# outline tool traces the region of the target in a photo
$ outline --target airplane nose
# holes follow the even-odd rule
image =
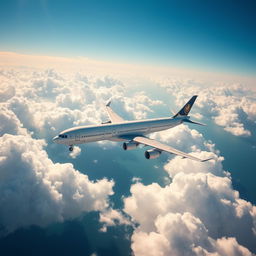
[[[56,143],[58,139],[58,136],[56,136],[52,139],[53,141],[54,142]]]

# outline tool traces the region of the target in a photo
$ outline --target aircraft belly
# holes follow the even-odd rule
[[[120,137],[114,137],[110,138],[107,140],[119,142],[121,141],[125,141],[127,140]]]
[[[98,136],[96,135],[94,136],[86,137],[86,142],[93,142],[101,140],[105,140],[104,139],[102,136]]]

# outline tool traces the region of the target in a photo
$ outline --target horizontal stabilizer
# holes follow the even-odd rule
[[[199,122],[192,121],[188,119],[183,119],[183,122],[186,122],[199,125],[205,126],[207,125]]]

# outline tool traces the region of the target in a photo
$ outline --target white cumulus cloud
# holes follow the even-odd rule
[[[145,118],[149,112],[153,111],[149,108],[162,104],[160,100],[151,100],[143,91],[133,92],[131,97],[127,97],[127,94],[131,94],[129,87],[124,84],[119,80],[108,76],[95,76],[78,73],[64,74],[53,70],[39,71],[30,71],[22,72],[17,69],[15,70],[5,70],[0,73],[0,81],[3,79],[6,89],[0,91],[1,95],[2,106],[13,112],[20,121],[23,127],[35,132],[38,137],[43,136],[52,137],[62,130],[74,126],[96,123],[107,120],[108,118],[104,105],[111,98],[114,109],[122,115],[131,119],[138,118]]]
[[[256,118],[256,91],[243,85],[228,83],[230,84],[216,84],[208,86],[201,81],[177,79],[167,79],[159,82],[160,86],[166,88],[168,92],[176,98],[176,105],[179,106],[183,105],[191,96],[195,94],[199,95],[194,108],[199,110],[201,114],[199,118],[203,116],[206,117],[210,116],[216,124],[222,126],[227,131],[237,136],[250,136],[252,131],[250,127],[248,129],[248,123],[249,121],[252,125]]]
[[[73,151],[69,153],[71,154],[69,154],[71,158],[75,159],[79,154],[80,156],[81,150],[81,148],[77,146],[75,146],[74,145],[73,150]]]
[[[18,228],[33,225],[45,226],[53,222],[61,222],[67,219],[75,218],[84,212],[93,211],[102,211],[108,207],[108,196],[113,194],[112,188],[115,182],[104,179],[95,182],[89,180],[87,175],[83,174],[78,171],[70,164],[53,163],[43,149],[45,142],[41,140],[35,140],[28,136],[4,134],[0,139],[0,195],[0,207],[1,233],[6,234]]]
[[[225,237],[215,240],[208,236],[208,232],[203,223],[197,218],[188,212],[182,214],[178,213],[170,213],[166,215],[158,217],[155,224],[156,228],[155,232],[146,233],[141,231],[136,231],[132,238],[133,241],[132,248],[136,256],[161,255],[166,255],[189,256],[193,255],[224,256],[228,255],[233,256],[248,256],[253,254],[248,249],[238,244],[237,240],[233,237],[226,238]]]
[[[159,133],[155,137],[183,150],[186,149],[197,157],[204,158],[213,157],[210,161],[202,163],[176,157],[172,158],[165,164],[164,169],[172,179],[171,183],[163,187],[155,183],[148,185],[144,185],[140,182],[133,184],[130,189],[131,195],[124,199],[124,210],[138,226],[132,236],[132,248],[135,256],[151,255],[252,255],[250,251],[256,251],[256,235],[255,231],[256,225],[256,207],[249,202],[240,198],[239,193],[232,188],[231,174],[224,170],[222,165],[223,157],[218,156],[218,152],[212,143],[206,141],[200,133],[185,126],[180,126],[179,128]]]
[[[46,144],[41,138],[49,140],[61,131],[72,126],[96,123],[107,120],[107,115],[103,105],[112,97],[113,107],[121,114],[130,118],[139,117],[146,117],[147,113],[153,111],[148,107],[162,104],[157,100],[152,100],[141,91],[136,93],[133,97],[127,97],[128,88],[119,80],[108,76],[89,75],[80,73],[62,73],[52,70],[1,70],[0,75],[0,143],[1,147],[0,154],[0,219],[1,233],[5,234],[13,231],[18,228],[33,225],[45,226],[53,222],[74,218],[87,211],[105,211],[99,216],[106,227],[111,225],[111,221],[118,224],[128,224],[128,220],[117,210],[109,210],[108,197],[113,194],[112,188],[115,182],[104,179],[90,182],[87,175],[81,173],[68,163],[64,164],[53,163],[43,148]],[[81,153],[81,149],[75,145],[73,152],[70,153],[70,157],[75,158]]]
[[[162,187],[157,184],[143,185],[140,179],[134,178],[131,187],[131,195],[124,199],[124,211],[110,208],[109,197],[113,192],[114,182],[103,178],[97,181],[90,181],[87,175],[81,173],[69,163],[63,164],[53,163],[43,148],[46,144],[41,138],[50,139],[64,129],[74,126],[101,122],[108,119],[104,106],[107,100],[112,99],[113,108],[122,116],[129,118],[146,118],[156,106],[163,104],[160,100],[153,100],[142,91],[130,91],[130,87],[120,80],[110,76],[90,75],[83,73],[70,74],[57,72],[53,70],[37,71],[17,70],[1,70],[0,75],[1,86],[0,91],[0,205],[1,234],[5,234],[18,228],[33,225],[45,226],[50,223],[75,218],[84,212],[93,211],[100,211],[100,222],[103,223],[102,231],[106,231],[108,226],[123,225],[131,225],[135,228],[132,237],[132,249],[135,255],[251,255],[251,251],[256,251],[256,208],[251,203],[241,199],[238,192],[233,189],[230,174],[223,169],[222,163],[223,159],[211,141],[206,141],[200,133],[183,125],[151,136],[156,139],[201,158],[214,158],[208,162],[200,163],[178,157],[170,157],[164,168],[173,182]],[[210,116],[215,123],[234,135],[249,136],[251,132],[246,123],[254,121],[256,116],[255,92],[242,86],[232,85],[228,90],[226,86],[210,87],[203,87],[203,83],[192,80],[172,80],[158,83],[166,88],[175,97],[177,107],[181,105],[194,94],[200,94],[194,108],[200,110],[199,118]],[[81,151],[76,146],[70,156],[75,158]]]
[[[101,229],[102,232],[106,232],[107,231],[107,227],[111,226],[122,225],[133,225],[131,221],[129,220],[127,216],[125,216],[121,211],[114,209],[110,208],[106,210],[101,212],[100,214],[100,218],[99,221],[104,224],[103,225]]]

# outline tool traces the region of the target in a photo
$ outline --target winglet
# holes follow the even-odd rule
[[[126,121],[125,120],[112,110],[110,106],[111,102],[111,100],[109,100],[106,104],[106,109],[110,119],[112,123],[122,122]]]

